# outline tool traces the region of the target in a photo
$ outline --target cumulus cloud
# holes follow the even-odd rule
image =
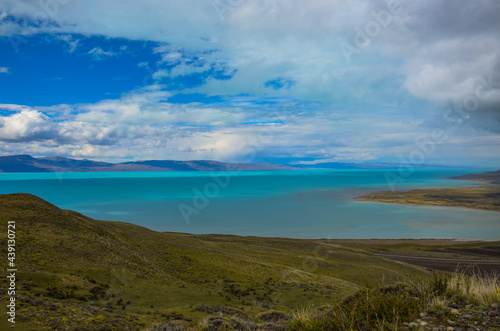
[[[131,93],[120,98],[101,101],[96,103],[73,105],[70,112],[67,105],[42,108],[49,116],[34,108],[15,105],[0,105],[0,108],[16,112],[12,115],[0,117],[0,140],[11,144],[9,150],[20,150],[19,144],[29,142],[23,150],[28,153],[36,146],[41,151],[52,149],[52,153],[82,157],[113,159],[127,155],[140,159],[213,159],[244,162],[283,156],[292,151],[295,157],[316,157],[322,159],[351,160],[365,160],[376,159],[389,151],[392,146],[406,146],[414,142],[416,123],[409,114],[399,114],[399,126],[385,124],[382,115],[375,114],[371,117],[354,121],[339,112],[328,110],[317,112],[315,116],[296,110],[297,104],[285,99],[276,101],[269,109],[260,109],[252,98],[237,98],[233,103],[207,106],[195,103],[181,105],[164,102],[165,92],[150,88],[138,93]]]
[[[21,142],[41,140],[49,139],[53,132],[53,126],[49,118],[42,113],[35,110],[22,109],[21,112],[7,117],[0,117],[0,139],[12,142]]]

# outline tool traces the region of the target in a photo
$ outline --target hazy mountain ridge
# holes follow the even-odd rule
[[[275,163],[231,163],[209,160],[191,160],[187,161],[169,160],[146,160],[115,163],[96,161],[85,159],[81,160],[61,157],[40,157],[36,158],[29,155],[15,155],[13,156],[0,156],[0,172],[8,173],[15,172],[142,172],[165,171],[240,171],[263,170],[286,170],[321,169],[395,169],[399,167],[399,164],[387,163],[352,163],[330,162],[311,164],[294,164],[290,165]],[[458,168],[458,167],[438,165],[415,165],[414,167],[420,169],[437,169]]]
[[[204,160],[181,161],[169,160],[150,160],[119,163],[114,163],[95,161],[85,159],[81,160],[59,157],[47,157],[35,158],[29,155],[17,155],[13,156],[0,156],[0,172],[10,173],[13,172],[107,172],[146,171],[234,171],[257,170],[290,170],[299,168],[285,165],[266,163],[228,163],[216,161]]]
[[[500,184],[500,170],[496,171],[495,171],[477,174],[470,174],[459,176],[451,177],[451,179],[464,180],[468,180],[484,182],[494,184]]]

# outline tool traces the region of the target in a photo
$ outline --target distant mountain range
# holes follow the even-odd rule
[[[35,158],[29,155],[17,155],[13,156],[0,156],[0,172],[10,173],[15,172],[136,172],[143,171],[145,172],[156,171],[231,171],[264,170],[289,170],[312,169],[397,169],[401,164],[383,163],[344,163],[332,162],[313,164],[306,164],[288,165],[272,163],[230,163],[207,160],[177,161],[173,160],[150,160],[118,163],[114,163],[95,161],[86,159],[82,160],[60,157],[43,157]],[[414,165],[415,168],[426,169],[453,168],[449,166],[431,165]]]
[[[398,163],[367,162],[363,163],[352,163],[330,162],[326,162],[322,163],[293,165],[301,168],[318,169],[398,169],[402,165]],[[445,165],[430,165],[424,164],[420,165],[412,164],[410,166],[416,169],[439,169],[462,168]]]
[[[220,171],[224,170],[229,171],[262,170],[277,170],[298,169],[298,168],[286,165],[266,163],[227,163],[215,161],[200,160],[188,161],[157,160],[137,161],[133,162],[115,163],[102,162],[89,160],[82,160],[60,157],[47,157],[35,158],[29,155],[18,155],[14,156],[0,156],[0,172],[5,172],[9,173],[16,172],[93,172],[158,171]]]

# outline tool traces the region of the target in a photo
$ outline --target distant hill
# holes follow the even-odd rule
[[[401,167],[401,163],[387,163],[375,162],[353,163],[331,162],[323,162],[325,163],[305,164],[295,164],[293,165],[301,168],[320,169],[397,169]],[[458,166],[440,165],[424,164],[420,165],[412,164],[412,167],[418,169],[440,169],[461,168]]]
[[[174,171],[239,171],[262,170],[289,170],[312,169],[391,169],[398,168],[400,164],[384,163],[339,163],[335,162],[312,164],[300,164],[290,165],[271,163],[230,163],[208,160],[193,160],[187,161],[165,160],[148,160],[118,163],[113,163],[96,161],[85,159],[81,160],[61,157],[43,157],[35,158],[29,155],[17,155],[13,156],[0,156],[0,172],[10,173],[13,172],[129,172]],[[454,168],[450,166],[430,165],[415,166],[415,168],[424,169]]]
[[[500,170],[497,171],[489,172],[474,174],[469,174],[460,176],[450,177],[451,179],[462,180],[466,180],[477,181],[495,184],[500,184]]]
[[[85,159],[81,160],[59,157],[47,157],[35,158],[29,155],[18,155],[14,156],[0,156],[0,172],[95,172],[156,171],[234,171],[257,170],[278,170],[297,169],[297,168],[285,165],[266,163],[227,163],[215,161],[203,160],[184,161],[162,160],[153,160],[117,163],[113,163],[94,161]]]

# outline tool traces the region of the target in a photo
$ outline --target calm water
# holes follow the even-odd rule
[[[199,233],[215,233],[306,238],[427,238],[483,239],[489,240],[500,239],[500,213],[458,208],[411,206],[355,201],[355,197],[366,192],[390,189],[385,178],[386,170],[305,170],[301,171],[259,171],[216,174],[205,172],[119,173],[76,173],[0,174],[0,194],[22,192],[35,194],[62,208],[75,210],[96,219],[126,221],[160,231]],[[479,170],[418,170],[395,186],[399,190],[416,188],[470,186],[482,184],[466,181],[447,180],[443,177],[472,173]]]

